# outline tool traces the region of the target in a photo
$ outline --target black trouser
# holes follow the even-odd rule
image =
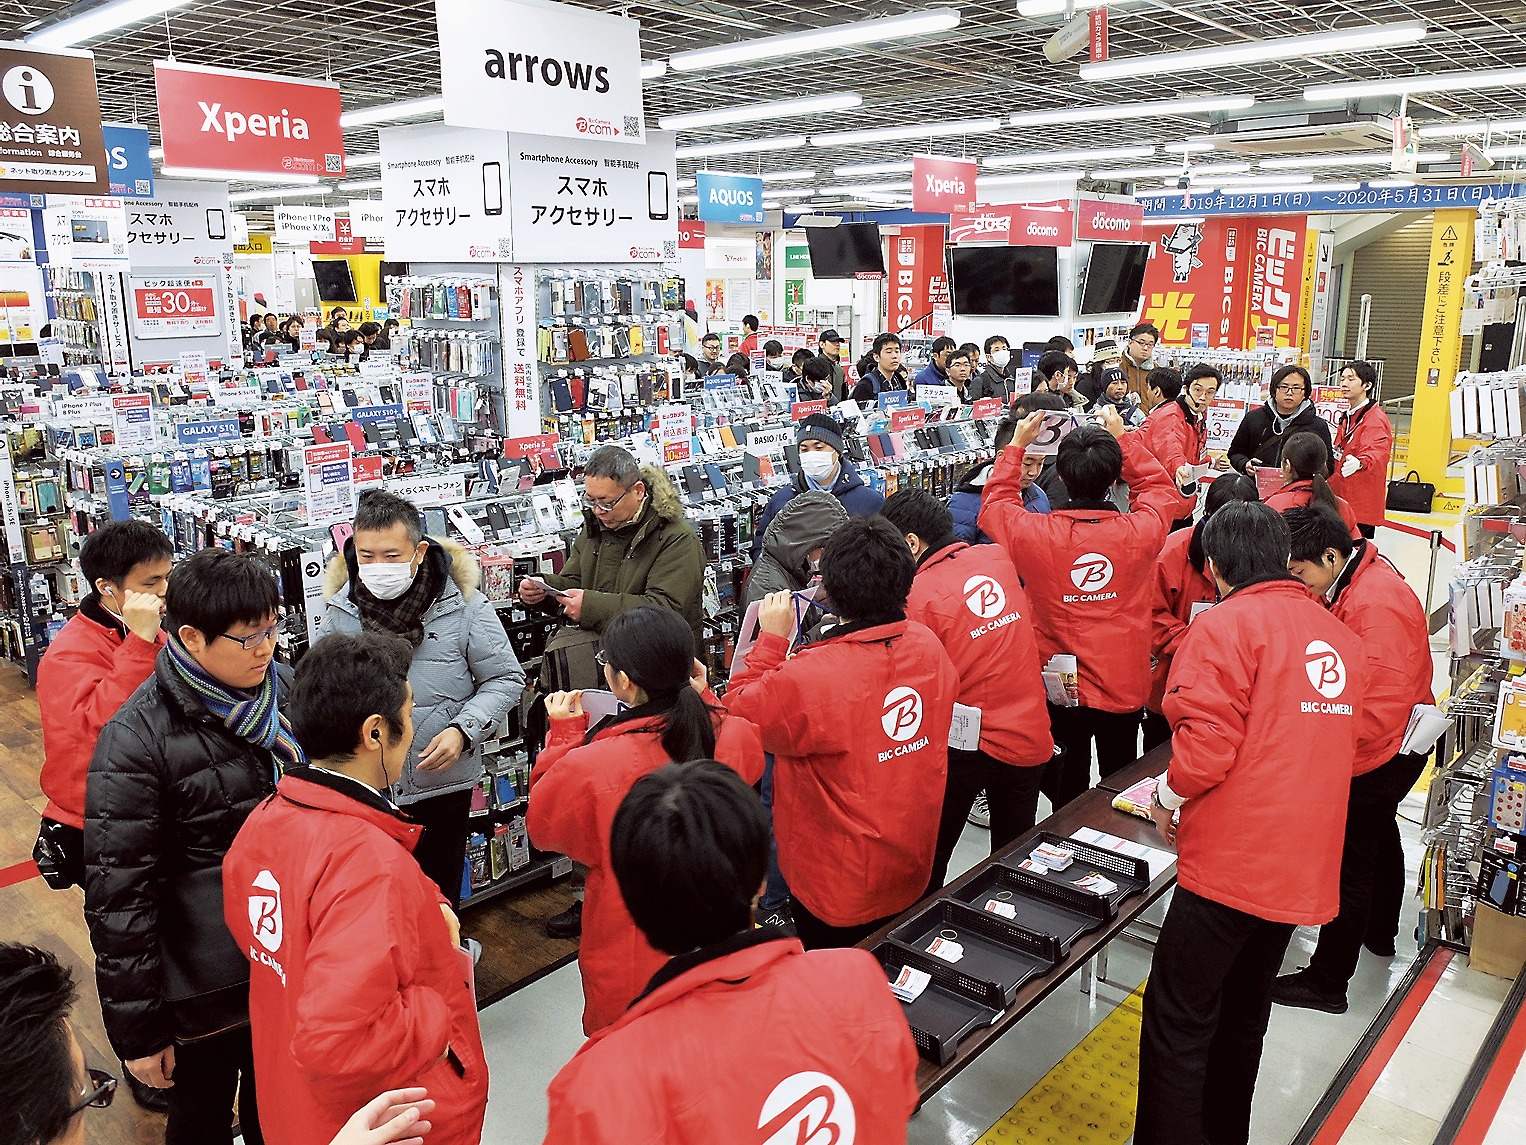
[[[890,921],[891,916],[855,926],[837,927],[827,923],[814,916],[792,893],[789,900],[790,913],[799,939],[807,950],[830,948],[845,948],[855,946],[872,933]]]
[[[1069,708],[1049,704],[1049,711],[1053,736],[1063,750],[1062,755],[1046,765],[1041,790],[1050,800],[1053,809],[1057,810],[1087,791],[1091,785],[1092,744],[1095,739],[1100,774],[1103,779],[1138,759],[1140,712],[1114,713],[1082,706]]]
[[[1144,999],[1135,1145],[1245,1145],[1248,1139],[1253,1094],[1272,1004],[1270,991],[1295,927],[1267,921],[1201,897],[1178,886],[1157,942]]]
[[[1162,714],[1146,709],[1143,718],[1143,752],[1147,753],[1162,744],[1170,742],[1172,735],[1169,723]]]
[[[258,1121],[250,1026],[245,1026],[193,1042],[175,1045],[174,1083],[166,1092],[169,1105],[165,1145],[231,1145],[233,1110],[237,1090],[238,1122],[246,1145],[264,1145]]]
[[[435,796],[405,805],[401,809],[424,828],[414,851],[414,857],[423,871],[438,887],[455,909],[460,905],[468,834],[471,790]]]
[[[1371,540],[1375,538],[1376,526],[1374,525],[1358,523],[1358,529],[1361,535],[1366,539]]]
[[[948,774],[928,894],[941,889],[946,880],[949,861],[962,834],[970,811],[978,794],[985,790],[990,814],[990,852],[994,853],[1034,826],[1041,780],[1047,764],[1020,766],[1003,763],[981,750],[969,751],[950,748]]]
[[[1365,941],[1370,946],[1382,949],[1395,945],[1400,928],[1409,884],[1402,841],[1396,819],[1386,831],[1380,831],[1370,909]]]
[[[1398,805],[1413,788],[1425,766],[1426,755],[1398,755],[1374,771],[1354,778],[1351,782],[1340,874],[1340,911],[1335,919],[1321,928],[1317,945],[1308,967],[1313,986],[1326,992],[1344,994],[1358,963],[1362,941],[1367,937],[1375,903],[1375,888],[1382,886],[1385,914],[1390,908],[1396,854],[1402,910],[1403,854],[1396,819]],[[1384,917],[1376,930],[1385,930],[1390,920]]]

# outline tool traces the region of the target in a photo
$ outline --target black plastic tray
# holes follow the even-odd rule
[[[882,942],[872,949],[887,974],[887,982],[894,981],[903,967],[910,966],[931,975],[932,981],[916,1002],[900,1002],[920,1055],[939,1066],[946,1065],[954,1056],[961,1041],[975,1030],[990,1026],[1000,1018],[1006,1004],[1001,987],[963,973],[946,962],[890,942]]]
[[[964,948],[964,956],[956,963],[947,963],[969,976],[994,983],[1001,987],[1006,1005],[1012,1004],[1019,989],[1032,978],[1053,968],[1061,958],[1059,943],[1053,936],[1026,931],[999,917],[949,899],[942,899],[891,932],[890,939],[923,953],[936,938],[949,932]]]
[[[1042,878],[1032,873],[999,862],[988,867],[969,883],[953,892],[953,897],[984,913],[983,904],[989,898],[1000,898],[1015,908],[1017,916],[1009,921],[1028,931],[1052,936],[1060,945],[1062,956],[1068,954],[1070,945],[1082,935],[1101,928],[1112,917],[1113,908],[1104,897],[1079,890],[1067,884]]]
[[[1042,832],[1023,843],[1026,849],[1021,856],[1014,855],[1005,861],[1014,866],[1031,851],[1044,843],[1068,847],[1075,852],[1075,861],[1062,872],[1026,872],[1046,881],[1082,890],[1075,885],[1092,873],[1100,873],[1118,885],[1116,890],[1100,897],[1110,905],[1109,918],[1115,916],[1122,901],[1130,895],[1141,892],[1150,885],[1149,864],[1143,859],[1123,855],[1048,832]]]

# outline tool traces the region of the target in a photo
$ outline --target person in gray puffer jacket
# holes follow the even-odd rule
[[[405,759],[384,761],[389,771],[399,775],[391,790],[396,801],[424,829],[414,854],[423,870],[454,905],[460,902],[472,790],[484,775],[480,747],[519,700],[525,677],[493,605],[480,591],[480,567],[475,557],[453,541],[425,537],[420,513],[408,500],[377,490],[361,497],[351,540],[330,563],[325,584],[326,607],[320,626],[320,634],[374,631],[408,639],[415,649],[409,679],[413,692],[414,739]]]
[[[848,513],[836,496],[828,491],[809,490],[798,494],[781,509],[770,523],[763,536],[762,549],[746,583],[743,610],[769,593],[780,591],[800,591],[807,587],[815,575],[811,554],[819,561],[820,551],[834,530],[848,519]]]

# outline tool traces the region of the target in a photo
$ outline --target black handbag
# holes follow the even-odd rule
[[[1426,514],[1431,513],[1436,490],[1435,484],[1422,482],[1417,471],[1411,470],[1403,480],[1395,481],[1391,480],[1387,483],[1386,510],[1411,513]]]

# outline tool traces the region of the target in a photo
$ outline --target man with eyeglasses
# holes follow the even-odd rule
[[[210,547],[182,562],[170,574],[165,601],[169,638],[149,677],[102,729],[90,767],[85,801],[85,904],[106,1031],[113,1047],[135,1078],[168,1093],[167,1145],[231,1145],[235,1090],[244,1142],[260,1145],[248,1013],[248,963],[224,924],[221,864],[228,847],[255,805],[272,792],[280,772],[304,759],[281,708],[291,671],[273,660],[280,628],[278,586],[270,568],[259,557]]]
[[[1262,467],[1281,468],[1283,444],[1291,437],[1300,432],[1313,433],[1324,442],[1328,456],[1334,456],[1329,425],[1312,404],[1312,380],[1307,370],[1295,364],[1285,364],[1276,370],[1271,379],[1270,398],[1264,406],[1249,411],[1241,421],[1228,450],[1230,464],[1236,469],[1253,476],[1256,469]]]
[[[1118,364],[1127,375],[1129,392],[1144,397],[1146,381],[1150,372],[1155,368],[1154,351],[1160,339],[1160,332],[1153,324],[1146,322],[1135,326],[1130,332]]]
[[[1157,368],[1148,375],[1146,387],[1162,398],[1138,431],[1139,439],[1184,492],[1195,494],[1199,480],[1192,470],[1205,463],[1207,440],[1206,410],[1216,394],[1221,380],[1218,371],[1210,365],[1199,364],[1190,368],[1185,376],[1171,368]],[[1172,523],[1171,531],[1186,527],[1193,522],[1190,513]]]

